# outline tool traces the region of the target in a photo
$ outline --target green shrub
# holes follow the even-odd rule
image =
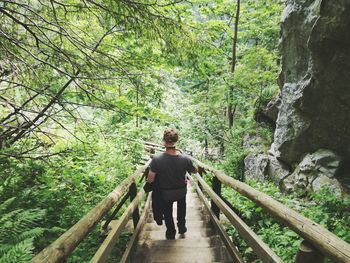
[[[0,204],[0,263],[21,263],[27,262],[32,258],[34,249],[34,240],[42,236],[45,228],[39,227],[39,225],[46,213],[44,209],[29,209],[13,208],[15,204],[16,198],[13,197]]]
[[[293,195],[286,195],[280,192],[278,188],[273,184],[268,182],[260,183],[249,179],[248,184],[258,190],[267,194],[287,206],[320,224],[347,242],[350,242],[350,197],[346,197],[340,198],[332,193],[329,189],[325,188],[313,193],[309,198],[303,199],[299,199]],[[296,233],[285,226],[281,225],[261,208],[248,199],[244,197],[230,188],[223,187],[222,191],[222,195],[227,198],[232,205],[239,210],[240,216],[284,262],[293,262],[295,255],[302,240]],[[228,232],[239,247],[246,261],[256,261],[257,257],[232,226],[225,226]]]

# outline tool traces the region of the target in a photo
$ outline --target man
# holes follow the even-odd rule
[[[173,209],[173,203],[177,201],[177,225],[179,234],[183,234],[187,231],[186,224],[186,201],[187,185],[186,172],[193,173],[197,172],[197,170],[193,165],[192,161],[186,156],[177,152],[175,146],[178,141],[178,133],[176,129],[168,128],[164,130],[163,139],[163,143],[166,149],[164,153],[154,157],[150,165],[150,169],[147,180],[148,183],[153,183],[156,179],[160,188],[161,196],[163,200],[164,218],[167,230],[166,231],[166,239],[175,239],[176,232],[172,213]]]

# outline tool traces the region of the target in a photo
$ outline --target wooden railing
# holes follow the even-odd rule
[[[148,195],[142,215],[139,215],[139,205],[145,194],[143,189],[137,192],[136,182],[138,178],[141,182],[145,178],[148,173],[148,169],[151,159],[147,158],[142,161],[143,165],[114,189],[111,193],[98,204],[80,220],[50,245],[34,257],[30,262],[33,263],[52,263],[65,262],[66,259],[83,240],[101,219],[117,204],[115,209],[104,223],[102,229],[107,235],[95,254],[91,260],[92,263],[100,263],[105,262],[112,249],[130,218],[132,217],[134,226],[134,231],[127,249],[123,255],[120,262],[127,262],[134,246],[147,213],[150,199]],[[142,141],[138,141],[146,147],[151,155],[156,152],[164,151],[164,146]],[[116,221],[112,221],[129,198],[131,202],[126,209],[126,211]],[[109,232],[107,229],[108,227],[112,229]]]
[[[221,211],[224,214],[237,231],[263,262],[283,262],[237,214],[234,207],[221,195],[221,188],[223,184],[235,190],[261,207],[273,217],[282,224],[287,226],[298,234],[304,239],[295,258],[295,263],[316,263],[323,262],[324,256],[328,257],[334,262],[350,263],[350,245],[332,233],[316,223],[282,204],[265,194],[240,181],[234,179],[194,158],[190,157],[198,167],[199,173],[193,176],[192,181],[198,194],[210,216],[211,221],[216,228],[234,262],[244,262],[236,246],[225,231],[219,219]],[[32,259],[32,263],[63,262],[101,219],[108,212],[118,203],[111,215],[104,224],[103,229],[111,225],[111,230],[98,249],[91,261],[95,263],[104,263],[131,216],[134,224],[134,232],[120,262],[124,263],[128,261],[137,240],[140,231],[147,215],[150,197],[149,195],[141,216],[139,214],[139,205],[145,194],[142,188],[138,193],[135,180],[144,178],[148,172],[148,167],[151,160],[147,160],[145,164],[132,175],[126,179],[77,223],[50,245]],[[145,145],[152,154],[156,151],[165,151],[161,145],[149,143]],[[111,221],[126,202],[128,198],[131,201],[123,214],[115,221]],[[212,173],[211,188],[202,177],[204,173]],[[205,193],[212,200],[210,205],[207,199]]]
[[[142,175],[146,176],[148,172],[148,167],[151,160],[149,160],[141,167],[121,183],[105,198],[99,203],[79,221],[49,246],[34,257],[30,262],[35,263],[46,263],[65,262],[66,259],[101,219],[105,215],[109,212],[118,201],[120,202],[111,216],[103,226],[106,227],[129,197],[131,202],[124,213],[116,222],[111,224],[111,230],[91,261],[92,262],[105,262],[106,258],[118,239],[125,226],[131,216],[133,218],[135,229],[134,234],[136,237],[143,221],[145,220],[140,220],[138,206],[144,196],[144,192],[142,188],[137,194],[136,180],[142,178]],[[145,217],[145,208],[141,219]]]
[[[312,262],[313,263],[323,262],[324,257],[328,257],[334,262],[339,262],[350,263],[350,244],[341,239],[320,225],[284,205],[265,194],[240,181],[234,179],[226,175],[221,171],[215,169],[201,162],[194,158],[190,157],[199,167],[199,174],[195,175],[196,182],[195,183],[199,196],[203,196],[202,191],[203,189],[211,200],[211,211],[218,220],[220,211],[223,212],[228,219],[238,232],[263,262],[283,262],[240,218],[233,210],[231,206],[221,197],[221,183],[235,190],[252,201],[263,209],[280,223],[288,227],[304,239],[295,258],[296,263]],[[212,188],[201,178],[205,172],[209,172],[213,174],[212,181]],[[235,261],[240,262],[238,258],[233,258]]]

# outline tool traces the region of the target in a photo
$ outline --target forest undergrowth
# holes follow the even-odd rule
[[[75,0],[53,1],[30,0],[22,1],[0,1],[0,175],[0,263],[25,263],[55,240],[81,218],[113,189],[135,170],[144,153],[142,146],[137,141],[151,141],[160,144],[163,129],[168,126],[177,128],[180,133],[179,147],[193,152],[196,157],[224,171],[230,176],[245,181],[243,159],[249,152],[243,145],[246,137],[259,138],[252,144],[259,145],[259,151],[267,152],[273,137],[273,129],[267,124],[255,122],[256,115],[278,92],[280,18],[284,5],[283,0],[245,1],[213,0],[177,1],[81,1]],[[326,189],[301,199],[296,196],[282,194],[272,183],[246,182],[318,222],[348,242],[350,238],[349,199],[333,196]],[[279,225],[251,202],[224,187],[223,193],[240,211],[242,217],[284,261],[291,262],[300,240],[296,234]],[[89,262],[101,242],[100,223],[75,250],[66,262]],[[247,260],[253,261],[257,258],[232,228],[228,227],[228,233],[233,236]],[[109,260],[117,262],[130,236],[125,232]]]

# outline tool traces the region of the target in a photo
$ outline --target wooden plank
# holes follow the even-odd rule
[[[117,206],[109,217],[105,222],[102,227],[103,231],[107,232],[106,231],[110,223],[115,217],[117,213],[118,213],[129,197],[129,191],[128,193],[124,195],[120,202],[119,202]]]
[[[193,161],[206,170],[214,173],[222,183],[231,187],[241,194],[260,206],[273,217],[297,233],[306,240],[307,240],[321,252],[326,256],[330,258],[335,262],[348,263],[350,262],[350,245],[346,242],[315,222],[305,217],[263,193],[255,189],[244,183],[227,176],[222,172],[215,169],[195,159],[190,157]]]
[[[154,153],[154,151],[158,151],[162,152],[166,151],[165,150],[164,146],[163,148],[151,146],[145,145],[145,149],[151,151],[151,153]]]
[[[51,262],[49,263],[63,262],[66,258],[76,247],[92,229],[101,219],[113,206],[128,189],[131,184],[135,181],[150,164],[151,160],[149,160],[146,164],[135,171],[133,175],[132,175],[126,179],[121,183],[104,199],[99,203],[74,225],[49,246],[43,250],[33,258],[30,262],[36,263]]]
[[[112,228],[110,232],[101,245],[90,262],[91,263],[102,263],[106,261],[109,255],[116,243],[119,237],[126,225],[128,221],[132,214],[138,206],[138,204],[141,200],[145,193],[143,189],[142,189],[133,200],[128,207],[121,217],[116,222],[116,223],[111,226]]]
[[[143,174],[139,179],[139,183],[143,181],[146,181],[147,179],[147,178],[149,171],[149,167],[147,167],[144,172]]]
[[[235,246],[226,232],[221,225],[219,219],[214,214],[211,209],[209,203],[202,192],[199,186],[196,182],[192,180],[192,183],[195,185],[197,193],[203,203],[206,210],[210,216],[211,220],[213,224],[217,230],[227,249],[227,250],[231,257],[234,263],[244,263],[244,261],[240,253]]]
[[[122,257],[119,263],[124,263],[129,262],[131,254],[132,254],[135,248],[135,246],[137,243],[137,241],[138,237],[148,215],[150,204],[151,197],[151,193],[149,193],[146,201],[145,206],[141,215],[141,217],[137,226],[135,229],[133,234],[128,244],[127,248],[124,252]]]
[[[226,216],[237,231],[244,239],[262,261],[268,263],[272,262],[279,263],[283,262],[260,238],[248,225],[246,225],[244,221],[227,206],[225,202],[221,200],[221,199],[206,183],[197,173],[195,176],[198,181],[202,186],[202,187],[216,204],[220,209]]]
[[[132,202],[135,197],[136,197],[137,193],[137,188],[135,183],[132,183],[129,188],[130,203],[131,202]],[[134,227],[135,229],[138,223],[140,218],[139,211],[138,207],[136,207],[133,212],[132,216],[133,220]]]

